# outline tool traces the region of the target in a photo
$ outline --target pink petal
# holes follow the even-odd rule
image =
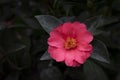
[[[89,43],[93,40],[93,36],[92,36],[91,32],[87,31],[86,25],[82,23],[78,22],[75,22],[71,25],[73,26],[73,30],[71,31],[74,31],[77,39],[79,41],[77,42],[84,43]]]
[[[67,34],[68,32],[72,30],[72,25],[71,27],[72,23],[68,22],[67,22],[65,23],[64,23],[62,27],[63,33]]]
[[[90,43],[93,39],[93,34],[92,36],[91,32],[85,32],[83,39],[87,42]]]
[[[83,44],[86,43],[86,44],[90,43],[93,39],[93,35],[91,34],[92,33],[87,31],[81,34],[78,34],[76,38],[77,38],[78,42]]]
[[[50,37],[48,39],[48,43],[50,46],[59,47],[59,48],[64,47],[64,43],[65,41],[62,37],[58,32],[53,31],[50,33]]]
[[[90,55],[90,53],[80,51],[76,51],[75,58],[75,60],[81,64],[83,64],[87,59]]]
[[[74,37],[76,32],[73,28],[75,26],[72,26],[72,23],[68,22],[67,22],[63,24],[62,28],[62,32],[64,36],[64,37],[68,37],[69,36]]]
[[[56,47],[49,46],[48,48],[48,52],[49,52],[51,57],[57,61],[59,62],[64,61],[65,57],[65,53],[66,54],[64,50],[59,48],[54,48]]]
[[[78,44],[77,49],[81,51],[92,51],[93,48],[91,44]]]
[[[73,63],[72,67],[79,67],[81,64],[74,60]]]
[[[75,21],[77,22],[72,23],[73,28],[74,28],[77,33],[82,33],[87,31],[86,25],[82,23]]]
[[[52,30],[60,33],[62,32],[62,28],[63,24],[58,25],[56,28],[55,28]]]
[[[75,59],[75,51],[73,50],[69,51],[68,50],[65,56],[65,63],[68,67],[69,66],[73,67],[80,66],[80,63],[76,62]]]
[[[70,50],[72,51],[68,51],[65,56],[65,64],[68,66],[74,67],[82,65],[80,63],[75,60],[75,54],[76,54],[75,50]]]
[[[74,53],[69,53],[69,50],[67,54],[66,52],[65,58],[65,62],[67,66],[73,66],[74,62],[73,63],[74,57]]]

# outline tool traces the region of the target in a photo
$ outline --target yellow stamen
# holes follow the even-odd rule
[[[69,37],[68,36],[64,45],[65,49],[69,49],[74,48],[76,47],[76,43],[77,43],[76,39]]]

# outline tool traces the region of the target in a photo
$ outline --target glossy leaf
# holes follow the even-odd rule
[[[19,16],[23,20],[24,23],[29,26],[28,27],[34,28],[33,29],[39,29],[40,28],[39,23],[36,22],[35,18],[31,18],[31,17],[29,17],[29,15],[27,15],[21,11],[17,9],[15,9],[15,12],[17,16]],[[27,26],[26,27],[27,27]]]
[[[85,22],[87,25],[89,31],[93,33],[92,34],[96,36],[96,35],[103,34],[104,34],[104,29],[105,31],[106,25],[108,27],[113,24],[116,23],[120,22],[118,21],[120,20],[116,17],[105,17],[101,15],[100,16],[96,16],[86,19]],[[103,31],[102,29],[103,27]]]
[[[8,76],[3,80],[19,80],[19,72],[14,72],[12,73],[12,72],[8,74]]]
[[[72,80],[70,79],[75,80],[84,80],[84,75],[81,67],[77,67],[71,68],[72,67],[67,67],[67,69],[65,71],[65,75],[69,77],[67,80]]]
[[[100,16],[96,16],[94,17],[86,20],[86,21],[89,27],[88,29],[91,33],[92,32],[93,35],[97,35],[101,33],[102,33],[102,31],[97,29],[99,27],[102,25],[103,25],[103,19],[102,18],[104,17]]]
[[[1,62],[0,67],[0,74],[4,75],[3,74],[3,71],[4,73],[3,68],[3,64]]]
[[[62,21],[61,21],[55,17],[54,16],[46,15],[37,15],[39,16],[35,16],[41,25],[47,33],[50,33],[52,29],[56,27],[62,23]]]
[[[110,61],[108,51],[105,45],[102,41],[98,40],[95,40],[93,43],[93,52],[91,56],[91,58],[96,59],[96,60],[104,62],[109,63],[109,59]]]
[[[49,53],[48,52],[47,50],[41,57],[40,60],[51,60],[53,58],[51,58]]]
[[[52,67],[48,67],[48,68],[42,70],[40,74],[40,80],[61,80],[62,76],[62,75],[58,68],[53,66]]]
[[[75,16],[71,16],[73,17],[62,17],[59,19],[63,22],[73,22],[75,20]]]
[[[2,22],[1,24],[0,22],[0,31],[4,30],[7,26],[6,24]]]
[[[87,60],[83,66],[84,73],[86,77],[86,80],[108,80],[108,79],[105,73],[101,67],[96,64],[92,61],[91,60]]]
[[[5,52],[10,53],[14,52],[19,51],[26,48],[26,45],[21,43],[19,39],[20,36],[21,38],[21,34],[17,33],[17,34],[15,34],[16,32],[11,29],[5,31],[3,36],[1,36],[2,40],[1,41],[1,45],[5,51]]]
[[[27,46],[23,44],[11,44],[13,45],[9,45],[7,51],[9,53],[15,52],[23,49]]]

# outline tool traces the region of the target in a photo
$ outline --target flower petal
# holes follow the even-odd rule
[[[62,28],[62,32],[65,38],[69,36],[74,37],[76,33],[76,31],[72,28],[75,27],[71,25],[73,24],[69,22],[67,22],[63,24]]]
[[[87,59],[90,55],[89,53],[81,51],[76,51],[75,58],[75,60],[81,64],[83,64]]]
[[[73,66],[74,64],[74,53],[72,53],[69,51],[68,51],[65,56],[65,62],[67,66]]]
[[[85,43],[86,44],[90,43],[93,39],[93,35],[91,34],[92,33],[87,31],[81,34],[78,34],[76,38],[77,38],[78,42],[84,44]]]
[[[77,67],[81,65],[81,64],[74,60],[73,63],[72,67]]]
[[[73,50],[69,51],[68,50],[65,56],[65,62],[67,66],[76,67],[76,66],[80,66],[80,62],[79,64],[76,60],[75,62],[75,51]]]
[[[92,51],[93,48],[91,44],[78,44],[78,45],[77,49],[81,51]]]
[[[50,37],[48,39],[48,43],[50,46],[59,47],[59,48],[64,47],[64,43],[65,41],[62,37],[58,32],[53,31],[53,32],[50,33]]]
[[[82,33],[87,31],[86,25],[82,23],[75,21],[77,22],[72,23],[72,25],[75,31],[79,33]]]
[[[57,48],[49,46],[48,48],[48,52],[49,52],[51,57],[57,61],[59,62],[64,61],[65,57],[65,53],[66,54],[64,50],[62,49]]]
[[[72,23],[68,22],[67,22],[65,23],[64,23],[62,27],[63,33],[68,34],[72,29],[72,25],[71,27]]]
[[[83,37],[82,37],[84,40],[85,41],[88,43],[89,43],[93,40],[93,36],[92,33],[87,31],[88,32],[85,32]]]

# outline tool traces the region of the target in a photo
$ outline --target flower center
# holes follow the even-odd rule
[[[68,36],[64,45],[65,49],[69,49],[74,48],[76,47],[76,43],[77,43],[76,39],[69,37]]]

